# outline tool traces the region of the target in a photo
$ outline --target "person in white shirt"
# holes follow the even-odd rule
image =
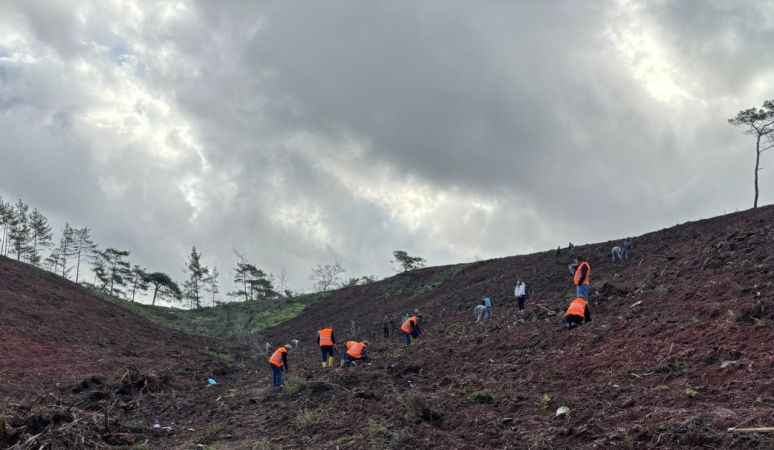
[[[518,304],[519,310],[523,310],[527,295],[527,288],[525,282],[521,280],[517,280],[514,290],[514,294],[517,300]]]

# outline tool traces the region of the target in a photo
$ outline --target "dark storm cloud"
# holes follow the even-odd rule
[[[0,168],[0,192],[22,197],[59,217],[94,226],[102,244],[134,249],[136,261],[179,275],[189,246],[197,244],[228,279],[235,248],[275,274],[287,269],[293,287],[307,287],[310,267],[338,259],[354,275],[389,272],[390,251],[401,247],[441,264],[551,247],[570,240],[583,242],[642,232],[688,219],[748,206],[748,141],[724,121],[737,110],[771,97],[772,64],[760,58],[773,34],[771,3],[685,2],[376,2],[82,2],[78,3],[22,2],[0,6],[0,118],[4,155],[16,163]],[[774,180],[766,180],[763,192],[774,187]]]

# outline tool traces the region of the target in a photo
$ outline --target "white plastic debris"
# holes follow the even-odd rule
[[[556,417],[560,417],[564,416],[569,415],[570,411],[570,408],[566,406],[562,406],[558,408],[556,412]]]

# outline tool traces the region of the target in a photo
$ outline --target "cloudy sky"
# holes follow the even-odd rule
[[[307,290],[312,266],[339,260],[351,276],[391,274],[391,251],[402,248],[435,264],[467,261],[621,237],[752,206],[753,141],[725,121],[738,111],[774,97],[774,1],[587,1],[259,1],[13,0],[0,2],[0,192],[6,199],[19,197],[48,213],[55,222],[92,226],[100,245],[131,249],[134,262],[182,278],[185,255],[194,243],[203,250],[205,262],[230,275],[234,248],[276,275],[285,269],[291,289]],[[761,202],[774,202],[774,174],[763,171]]]

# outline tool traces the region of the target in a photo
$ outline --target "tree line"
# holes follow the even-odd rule
[[[21,199],[14,203],[6,202],[0,197],[0,254],[45,269],[66,279],[113,297],[133,302],[140,296],[150,295],[154,306],[157,300],[182,302],[190,308],[200,309],[208,303],[212,306],[219,304],[220,274],[216,266],[211,268],[204,264],[202,254],[194,245],[185,261],[184,278],[181,286],[167,273],[147,269],[130,261],[131,251],[111,247],[101,248],[95,243],[89,227],[75,227],[66,222],[59,239],[54,239],[54,232],[47,217],[36,208],[32,209]],[[279,290],[275,285],[275,277],[261,269],[235,250],[236,261],[232,270],[234,290],[225,293],[235,301],[254,302],[290,298],[295,294],[285,286],[286,272],[282,271]],[[372,276],[341,278],[346,271],[339,263],[314,266],[311,277],[317,290],[323,292],[338,288],[367,284],[377,280]],[[406,272],[424,267],[424,258],[413,257],[400,249],[393,253],[396,270]],[[83,278],[88,267],[94,277],[89,282]]]
[[[185,279],[181,286],[167,273],[149,270],[130,261],[131,251],[110,247],[102,249],[94,242],[90,227],[75,227],[66,222],[59,239],[54,239],[54,231],[47,217],[37,208],[32,209],[21,199],[12,204],[0,198],[0,254],[51,272],[66,279],[113,297],[134,302],[138,296],[150,295],[154,306],[159,299],[186,303],[189,307],[199,309],[207,303],[214,305],[219,303],[217,296],[220,292],[220,274],[215,266],[211,269],[202,263],[202,255],[194,246],[185,263]],[[257,301],[292,295],[288,289],[282,294],[275,291],[272,276],[261,270],[237,252],[238,259],[234,268],[234,283],[238,288],[225,295],[246,301]],[[84,271],[90,267],[93,277],[90,281],[84,280]]]

